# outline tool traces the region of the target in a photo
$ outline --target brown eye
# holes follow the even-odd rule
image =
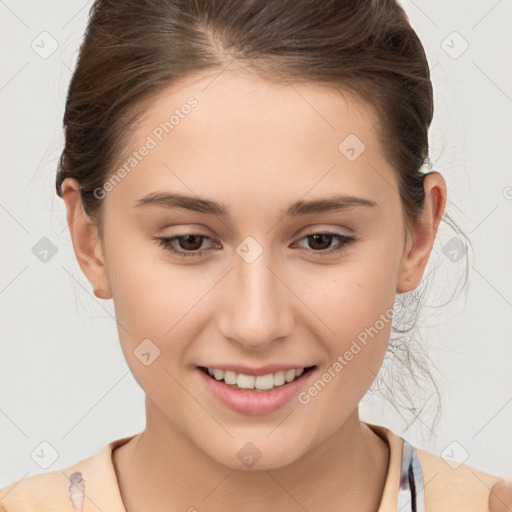
[[[316,250],[324,250],[329,248],[333,239],[333,235],[325,234],[315,234],[307,236],[310,247]]]
[[[300,240],[307,240],[309,247],[305,249],[312,253],[321,256],[326,256],[340,253],[357,240],[357,238],[353,236],[342,235],[337,233],[331,233],[313,233],[305,236]],[[191,233],[172,237],[155,237],[154,239],[167,251],[178,256],[187,257],[197,257],[202,256],[207,249],[201,248],[202,242],[209,239],[209,237],[194,233]],[[333,247],[330,246],[334,240],[338,240],[338,244]]]
[[[203,241],[209,237],[193,233],[182,235],[171,237],[157,237],[155,238],[164,249],[170,253],[185,257],[194,257],[201,256],[204,251],[201,248]]]
[[[202,236],[200,235],[191,234],[183,236],[175,238],[178,240],[178,245],[183,249],[188,251],[192,251],[199,250],[202,244]]]
[[[310,252],[317,253],[321,256],[328,255],[340,252],[346,249],[350,245],[354,243],[357,239],[353,236],[342,235],[337,233],[328,233],[314,233],[304,236],[302,240],[306,239],[309,246],[310,247],[306,249]],[[338,240],[338,244],[333,247],[331,247],[332,240]]]

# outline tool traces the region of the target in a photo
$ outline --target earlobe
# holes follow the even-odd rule
[[[416,289],[420,283],[434,244],[437,231],[442,218],[445,207],[447,194],[445,180],[439,172],[431,172],[425,177],[424,182],[425,197],[423,210],[418,220],[410,229],[410,238],[407,242],[397,283],[397,293],[404,293]]]
[[[66,208],[66,217],[76,257],[81,269],[93,287],[93,290],[96,297],[107,299],[112,298],[112,295],[103,252],[102,240],[99,236],[97,226],[93,223],[84,210],[79,190],[79,184],[74,178],[67,178],[63,181],[61,189]]]

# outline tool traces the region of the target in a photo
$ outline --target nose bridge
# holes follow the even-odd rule
[[[258,250],[254,243],[249,240],[246,245],[240,244],[234,259],[234,270],[230,272],[228,288],[222,302],[223,306],[220,313],[219,325],[222,335],[250,349],[265,349],[274,340],[288,335],[291,331],[293,316],[290,305],[290,293],[278,277],[279,274],[270,250],[260,250],[260,255],[253,259],[254,251]]]

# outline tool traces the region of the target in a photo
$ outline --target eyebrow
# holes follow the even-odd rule
[[[205,214],[215,215],[230,220],[231,218],[229,207],[221,203],[215,201],[192,196],[187,196],[179,193],[159,192],[153,192],[136,201],[134,205],[135,208],[142,207],[155,206],[170,209],[181,208]],[[328,212],[340,212],[360,206],[373,208],[378,207],[378,203],[370,199],[352,196],[342,195],[334,195],[326,198],[307,201],[300,200],[292,204],[283,212],[283,216],[296,217],[310,214]]]

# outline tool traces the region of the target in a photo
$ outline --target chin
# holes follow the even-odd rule
[[[220,445],[215,446],[215,451],[205,450],[208,456],[212,458],[219,463],[234,470],[251,472],[274,470],[285,467],[295,462],[303,455],[303,451],[297,449],[304,446],[304,441],[300,437],[295,440],[291,437],[287,436],[288,443],[279,442],[277,439],[270,443],[268,439],[264,440],[265,433],[261,441],[251,440],[256,438],[249,435],[244,441],[233,441],[227,445],[224,450]],[[234,452],[236,456],[230,456]]]

